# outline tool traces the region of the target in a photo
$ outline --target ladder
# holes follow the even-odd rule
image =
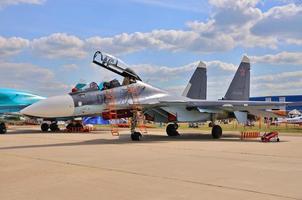
[[[107,106],[109,122],[111,131],[111,134],[114,136],[119,136],[119,133],[118,126],[115,124],[113,124],[113,120],[114,120],[116,124],[118,118],[116,107],[116,103],[114,95],[112,91],[113,90],[107,89],[109,90],[105,90],[105,98],[106,98],[108,102],[107,101]]]
[[[147,129],[145,123],[145,118],[143,113],[142,112],[143,109],[142,108],[141,104],[139,102],[139,98],[138,89],[139,88],[135,87],[128,86],[128,91],[131,96],[132,101],[132,105],[133,115],[136,115],[137,121],[137,126],[139,129],[141,133],[147,133]]]

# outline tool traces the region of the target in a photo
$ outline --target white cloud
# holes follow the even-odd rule
[[[0,3],[0,8],[1,8],[12,5],[25,4],[34,4],[39,5],[44,3],[46,1],[44,0],[1,0]]]
[[[260,0],[210,0],[209,2],[213,7],[212,12],[208,19],[204,21],[190,21],[186,23],[187,29],[171,30],[153,30],[149,32],[145,32],[123,33],[107,37],[96,36],[82,39],[76,36],[63,33],[55,33],[45,37],[37,38],[30,42],[33,50],[35,53],[48,58],[83,58],[87,56],[89,52],[100,49],[115,55],[132,53],[149,49],[160,51],[160,50],[205,53],[221,52],[231,50],[237,47],[251,48],[256,47],[275,49],[284,42],[297,45],[302,45],[302,39],[301,35],[302,29],[302,7],[295,4],[290,4],[274,7],[263,13],[257,6]],[[163,3],[157,0],[135,0],[143,3],[158,4],[173,4],[165,2]],[[5,48],[1,46],[1,38],[0,41],[0,51]]]
[[[263,15],[262,19],[257,22],[251,29],[252,33],[259,36],[272,36],[278,38],[278,40],[287,42],[288,41],[293,41],[290,39],[302,39],[301,33],[302,31],[302,6],[294,4],[290,4],[271,8],[265,13]]]
[[[302,46],[302,39],[297,39],[287,38],[289,39],[285,39],[285,41],[287,44],[291,44],[295,45]]]
[[[48,36],[43,37],[35,39],[31,42],[31,45],[34,52],[44,57],[51,58],[84,58],[87,54],[87,53],[84,49],[84,47],[85,43],[79,38],[75,36],[66,34],[67,33],[55,33]]]
[[[131,67],[135,72],[143,77],[145,77],[148,81],[155,82],[164,82],[176,80],[180,78],[184,78],[189,72],[193,73],[194,69],[198,66],[198,62],[194,62],[189,64],[177,67],[159,66],[155,65],[145,64],[132,65]],[[169,77],[168,79],[166,78]]]
[[[301,79],[302,81],[302,71],[294,71],[290,72],[284,72],[276,74],[265,75],[261,76],[255,76],[257,77],[253,78],[253,81],[258,82],[258,81],[274,83],[283,83],[281,84],[276,84],[279,85],[284,85],[284,81],[288,82],[286,81],[292,82],[291,80],[297,79]],[[281,81],[283,82],[280,82]]]
[[[66,64],[62,66],[62,70],[65,71],[74,71],[78,69],[79,69],[78,65],[74,64]]]
[[[235,65],[231,63],[226,63],[218,60],[215,60],[211,61],[205,62],[208,68],[214,68],[219,69],[223,71],[235,72],[237,70],[237,66],[235,66]]]
[[[276,54],[270,54],[262,56],[251,56],[250,58],[252,62],[259,63],[264,63],[276,65],[286,64],[297,65],[302,65],[302,52],[288,52],[284,51]]]
[[[175,81],[178,79],[188,79],[193,73],[197,66],[200,61],[196,61],[182,66],[174,67],[162,66],[146,64],[142,64],[132,65],[131,67],[136,73],[145,77],[149,80],[152,81],[164,82],[169,81]],[[212,61],[204,62],[207,66],[208,71],[211,70],[211,71],[215,71],[215,74],[220,74],[231,73],[235,71],[236,71],[237,67],[234,65],[230,63],[226,63],[221,61],[215,60]],[[166,78],[169,77],[169,79]]]
[[[237,8],[241,8],[254,7],[261,1],[259,0],[209,0],[209,3],[219,8],[232,8],[236,7]]]
[[[271,48],[275,49],[284,42],[297,45],[301,45],[302,37],[301,38],[302,26],[301,22],[302,20],[302,8],[300,5],[291,3],[286,5],[273,7],[266,12],[261,11],[257,6],[262,1],[258,0],[252,0],[248,1],[242,0],[210,0],[209,2],[213,7],[213,13],[207,22],[200,22],[196,21],[187,23],[192,30],[214,35],[217,34],[230,36],[234,41],[233,47],[241,46],[249,48],[254,47]]]
[[[278,81],[274,78],[273,80],[269,81],[267,81],[272,77],[268,77],[268,79],[264,81],[258,81],[258,78],[256,77],[252,80],[251,85],[251,92],[252,96],[261,96],[282,95],[297,95],[301,94],[302,82],[301,76],[301,72],[298,73],[300,73],[300,77],[294,76],[289,75],[288,77],[280,77]],[[265,79],[264,75],[263,77],[262,75],[261,79]]]
[[[33,91],[37,94],[42,95],[52,95],[66,93],[70,88],[69,86],[63,83],[56,80],[53,72],[46,68],[27,63],[18,63],[0,62],[0,83],[1,87],[6,87],[20,89]]]
[[[101,49],[112,54],[122,54],[135,52],[144,50],[149,49],[161,50],[182,51],[202,52],[203,53],[221,51],[232,49],[234,42],[230,36],[224,35],[202,35],[198,33],[193,31],[171,30],[153,30],[153,31],[144,33],[138,32],[133,33],[129,34],[125,33],[111,37],[101,38],[103,37],[93,37],[86,39],[86,45],[88,49]]]
[[[20,52],[29,45],[29,41],[25,39],[18,37],[5,38],[0,36],[0,59],[2,58],[6,58],[6,57],[18,54]]]
[[[232,44],[230,47],[232,49],[239,46],[250,48],[253,47],[276,48],[278,42],[276,38],[268,36],[259,36],[252,34],[250,30],[253,25],[262,18],[263,14],[261,10],[255,7],[259,1],[238,1],[233,0],[229,1],[223,0],[214,0],[209,2],[213,5],[214,11],[208,21],[204,22],[194,21],[187,23],[187,26],[201,35],[217,35],[231,38]],[[215,40],[215,36],[211,39]]]
[[[236,0],[213,0],[215,1],[210,1],[211,4],[215,6],[215,11],[213,15],[213,19],[214,19],[217,26],[220,26],[224,28],[231,26],[234,26],[230,28],[240,28],[243,26],[247,24],[252,21],[257,20],[261,17],[262,13],[261,10],[255,7],[256,5],[259,1],[258,0],[254,1]]]

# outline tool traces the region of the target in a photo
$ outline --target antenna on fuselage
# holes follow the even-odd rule
[[[125,64],[120,60],[108,54],[100,52],[101,51],[96,51],[93,57],[93,63],[94,63],[100,66],[124,77],[130,78],[134,80],[137,80],[142,81],[141,79],[132,69],[128,68],[126,64]],[[121,67],[124,65],[126,68]]]

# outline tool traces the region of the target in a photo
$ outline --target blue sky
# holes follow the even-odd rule
[[[283,0],[278,1],[266,0],[223,0],[195,1],[169,0],[165,1],[153,0],[114,0],[110,1],[100,0],[81,1],[77,0],[5,0],[0,2],[0,80],[0,87],[10,87],[27,90],[43,95],[48,96],[66,93],[79,81],[101,81],[114,78],[113,74],[107,72],[90,63],[95,50],[102,50],[110,53],[120,58],[133,67],[144,79],[150,83],[175,93],[181,93],[199,61],[206,62],[208,69],[208,99],[222,98],[241,59],[242,55],[247,54],[252,62],[252,83],[251,92],[252,96],[262,95],[301,94],[302,78],[302,34],[302,6],[299,1]]]

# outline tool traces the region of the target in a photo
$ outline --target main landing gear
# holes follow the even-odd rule
[[[83,130],[84,127],[81,122],[77,121],[71,121],[66,127],[66,129],[70,132],[76,131],[77,132]]]
[[[141,140],[142,136],[143,135],[139,132],[135,131],[135,127],[136,129],[138,119],[137,118],[137,113],[135,112],[134,111],[133,116],[131,122],[131,138],[133,141],[137,141]]]
[[[0,134],[4,134],[8,131],[7,130],[6,126],[4,122],[0,122]]]
[[[221,138],[222,134],[222,128],[218,125],[213,125],[212,130],[212,136],[214,139],[218,139]]]
[[[57,122],[53,121],[55,122],[51,122],[49,125],[48,123],[44,122],[41,124],[41,128],[42,132],[48,132],[50,130],[52,132],[57,132],[61,130],[59,128]]]
[[[166,132],[168,136],[179,136],[179,134],[177,130],[179,126],[178,125],[177,123],[172,123],[174,124],[168,124],[167,129],[166,127]]]
[[[211,117],[211,122],[209,123],[209,127],[212,127],[212,131],[211,132],[213,139],[217,139],[221,138],[222,134],[222,129],[219,125],[215,124],[216,118],[217,120],[217,115],[213,114]]]

